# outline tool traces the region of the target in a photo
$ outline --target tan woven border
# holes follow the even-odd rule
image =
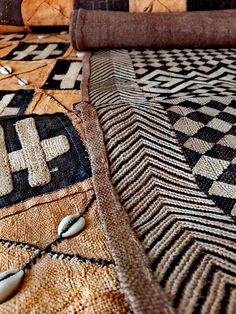
[[[76,106],[77,113],[80,114],[83,122],[86,140],[86,144],[89,152],[93,175],[93,181],[99,207],[100,218],[106,235],[113,258],[115,262],[121,286],[130,305],[134,313],[154,314],[173,313],[173,311],[169,305],[165,295],[154,281],[153,276],[149,268],[147,258],[140,243],[130,225],[128,215],[121,206],[116,193],[110,180],[110,175],[103,135],[95,109],[89,102],[88,88],[89,84],[90,69],[89,60],[92,54],[88,53],[84,59],[82,89],[82,102]]]

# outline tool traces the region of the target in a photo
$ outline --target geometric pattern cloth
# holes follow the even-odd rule
[[[160,101],[168,110],[170,118],[184,152],[199,185],[227,214],[236,209],[235,188],[236,181],[234,177],[235,169],[236,148],[235,144],[236,102],[232,97],[235,95],[236,73],[235,69],[236,61],[234,56],[236,49],[219,48],[221,49],[190,49],[156,50],[134,51],[130,52],[137,78],[137,82],[144,92],[146,97],[152,101]]]
[[[8,34],[0,37],[0,67],[8,67],[11,71],[5,74],[0,73],[0,205],[0,272],[16,269],[24,269],[24,276],[15,294],[0,304],[0,313],[59,313],[111,313],[111,308],[116,313],[129,313],[129,307],[120,286],[117,273],[100,220],[98,203],[94,196],[94,190],[90,159],[85,138],[84,121],[72,112],[73,106],[81,100],[80,84],[81,80],[82,55],[76,55],[69,43],[69,34],[38,34]],[[72,215],[77,216],[82,215],[85,220],[85,229],[77,235],[62,241],[55,242],[58,236],[58,226],[65,217]],[[43,9],[51,7],[51,0],[39,7]],[[88,206],[91,199],[95,200]]]
[[[152,101],[163,101],[171,103],[180,99],[186,99],[199,97],[222,96],[235,96],[235,81],[236,71],[235,67],[236,63],[235,56],[236,48],[221,48],[219,49],[174,49],[170,50],[164,49],[156,50],[148,49],[141,51],[131,49],[130,54],[137,77],[137,82],[147,98]]]
[[[163,75],[158,56],[165,55],[163,51],[145,50],[122,50],[95,51],[90,60],[91,72],[89,86],[90,101],[97,111],[104,135],[109,162],[112,182],[119,196],[120,201],[129,216],[131,225],[143,246],[158,285],[162,288],[175,311],[182,314],[213,313],[234,313],[236,306],[234,295],[236,291],[235,250],[236,230],[235,219],[236,215],[234,190],[236,185],[234,164],[235,152],[235,97],[214,95],[206,97],[206,90],[197,98],[188,90],[187,97],[175,97],[174,90],[170,99],[165,91],[162,95],[152,93],[150,99],[147,85],[155,82],[142,81],[142,76],[155,73],[158,83]],[[219,67],[226,67],[227,82],[224,81],[224,88],[229,90],[233,84],[233,61],[233,53],[229,51],[229,67],[224,64]],[[218,56],[219,50],[210,50],[210,56]],[[151,60],[145,64],[143,55],[148,55]],[[176,55],[176,50],[168,50],[169,55]],[[195,55],[195,49],[187,51],[190,55]],[[102,75],[99,64],[105,64]],[[206,57],[209,50],[202,50],[202,54]],[[162,99],[161,104],[155,99],[159,97]],[[227,198],[223,195],[227,186]],[[180,50],[177,56],[180,60]],[[165,70],[167,78],[169,71]]]
[[[236,141],[236,99],[225,98],[220,101],[210,99],[208,102],[199,100],[199,104],[186,101],[172,106],[168,109],[171,121],[180,143],[183,148],[186,157],[190,165],[198,183],[202,190],[209,194],[218,206],[224,210],[228,214],[236,210]]]

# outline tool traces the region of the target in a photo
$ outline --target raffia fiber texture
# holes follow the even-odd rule
[[[178,314],[221,313],[234,313],[236,309],[235,296],[236,279],[235,264],[236,203],[235,192],[235,138],[236,110],[234,85],[236,77],[227,75],[235,72],[235,48],[223,48],[219,49],[182,49],[108,50],[95,52],[90,59],[91,72],[89,84],[89,100],[98,113],[100,124],[104,134],[112,181],[123,207],[129,215],[130,224],[143,246],[156,280],[156,287],[166,294],[167,302]],[[227,80],[222,79],[222,71]]]
[[[0,75],[0,175],[2,182],[0,190],[0,271],[19,269],[27,265],[23,279],[15,295],[0,305],[0,313],[105,313],[129,313],[130,310],[120,286],[114,261],[101,223],[97,200],[90,206],[84,217],[86,223],[85,228],[79,235],[61,241],[44,251],[45,247],[57,238],[57,228],[62,219],[68,215],[81,213],[94,193],[94,187],[90,159],[87,148],[84,121],[72,112],[73,105],[81,100],[81,89],[82,55],[76,56],[69,43],[68,34],[8,34],[0,37],[0,65],[11,68],[12,73]],[[24,80],[25,86],[18,85]]]
[[[71,31],[72,43],[75,49],[79,50],[117,48],[136,48],[155,47],[159,48],[178,47],[191,47],[234,46],[236,43],[236,10],[229,10],[198,12],[150,14],[152,13],[139,13],[135,14],[123,12],[89,11],[89,10],[74,11],[71,21]]]

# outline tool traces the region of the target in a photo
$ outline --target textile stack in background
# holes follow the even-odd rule
[[[235,40],[236,0],[207,1],[89,0],[4,1],[0,2],[0,32],[11,31],[14,26],[16,33],[0,34],[0,313],[39,313],[124,314],[128,313],[161,314],[236,314],[236,94],[236,49]],[[70,26],[72,45],[67,30],[73,6],[75,10]],[[84,49],[93,48],[93,52],[82,53],[76,49]],[[147,36],[143,40],[142,28]],[[98,50],[102,48],[122,48]],[[150,49],[153,40],[156,44]]]
[[[179,12],[203,10],[210,10],[231,9],[236,8],[236,1],[234,0],[183,0],[119,0],[47,0],[43,1],[39,0],[0,0],[0,33],[10,32],[32,31],[32,27],[53,26],[68,26],[70,21],[70,15],[73,9],[103,10],[139,12]]]

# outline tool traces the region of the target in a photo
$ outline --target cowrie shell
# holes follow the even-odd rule
[[[83,58],[85,54],[84,52],[77,51],[76,54],[77,57],[79,58]]]
[[[23,79],[20,79],[19,78],[18,83],[20,86],[24,86],[28,85],[28,81]]]
[[[7,75],[12,73],[12,69],[8,66],[4,66],[0,68],[0,73],[4,75]]]
[[[19,286],[24,275],[24,271],[23,270],[11,269],[13,270],[8,270],[4,272],[0,273],[0,303],[2,303],[4,302],[12,296],[16,291]]]
[[[59,236],[63,238],[71,237],[76,235],[84,229],[85,225],[85,219],[82,217],[79,218],[78,215],[70,215],[65,217],[61,220],[61,221],[58,227],[58,236]]]

